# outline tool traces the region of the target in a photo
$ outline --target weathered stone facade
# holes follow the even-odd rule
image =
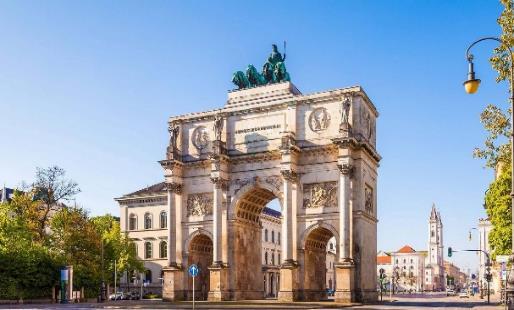
[[[200,235],[207,236],[212,242],[212,260],[209,264],[209,300],[262,299],[265,295],[261,260],[261,215],[266,204],[277,197],[280,201],[282,214],[281,229],[281,255],[279,300],[317,300],[326,296],[326,254],[328,240],[335,237],[336,251],[335,273],[336,301],[376,301],[376,236],[377,210],[376,206],[377,170],[380,157],[376,151],[376,128],[377,111],[361,87],[351,87],[306,95],[302,95],[291,82],[286,82],[230,92],[225,106],[217,110],[174,117],[169,119],[170,139],[166,159],[161,161],[167,186],[169,235],[167,266],[164,270],[163,295],[164,300],[179,300],[189,298],[191,287],[187,274],[187,266],[191,261],[191,246]],[[212,209],[202,207],[202,201],[212,199]]]

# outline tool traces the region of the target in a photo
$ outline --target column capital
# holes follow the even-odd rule
[[[175,183],[176,182],[172,183],[166,183],[166,188],[167,190],[176,194],[180,194],[182,193],[183,185],[179,183]]]
[[[353,173],[354,169],[353,165],[349,163],[340,163],[337,165],[339,170],[340,170],[341,174],[350,176],[351,177]]]
[[[216,189],[220,189],[227,190],[228,188],[228,180],[226,180],[220,177],[211,177],[211,182],[214,184]]]
[[[296,183],[298,182],[299,178],[297,172],[291,169],[292,170],[281,170],[281,174],[284,179],[291,182]]]

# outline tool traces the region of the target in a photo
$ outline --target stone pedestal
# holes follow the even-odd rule
[[[184,280],[184,271],[181,267],[177,266],[172,266],[163,268],[163,273],[164,273],[162,297],[164,301],[180,301],[185,299]]]
[[[228,268],[220,264],[215,264],[209,267],[210,275],[210,290],[208,294],[208,301],[218,301],[229,300],[228,283]]]
[[[298,271],[297,264],[291,261],[289,262],[285,262],[282,266],[280,272],[280,289],[278,293],[278,301],[285,302],[290,302],[295,301],[299,299],[298,292]]]
[[[343,303],[350,303],[355,301],[354,280],[355,265],[351,262],[340,263],[334,264],[335,268],[336,276],[336,282],[335,301]]]

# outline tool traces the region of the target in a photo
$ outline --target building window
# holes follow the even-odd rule
[[[403,261],[404,265],[406,263],[406,259],[404,259]]]
[[[274,243],[275,241],[275,235],[273,230],[271,233],[271,242]]]
[[[265,242],[269,241],[268,240],[268,231],[269,230],[265,229],[264,238],[265,236]]]
[[[271,264],[274,265],[275,263],[275,258],[274,260],[275,257],[274,252],[271,252]]]
[[[330,243],[329,248],[330,246],[330,250],[333,250],[334,246],[333,247],[333,243]]]
[[[278,239],[277,242],[279,246],[281,243],[281,234],[282,233],[278,232]]]
[[[265,265],[269,264],[268,263],[268,252],[265,252]]]
[[[138,255],[138,251],[137,244],[134,242],[130,242],[130,248],[137,257]]]
[[[152,243],[147,241],[146,243],[145,241],[145,259],[153,258],[152,257]]]
[[[413,264],[413,259],[410,260],[411,264]]]
[[[431,233],[431,237],[434,237],[434,231],[432,229]]]
[[[151,270],[148,270],[148,268],[145,272],[145,282],[150,283],[152,283],[152,274]]]
[[[278,262],[276,263],[281,264],[281,255],[279,252],[278,257]]]
[[[396,264],[398,264],[398,259],[396,259]]]
[[[166,228],[167,226],[167,213],[165,211],[161,211],[160,216],[160,228]]]
[[[135,214],[131,214],[129,217],[129,230],[137,230],[137,216]]]
[[[167,242],[165,241],[161,241],[160,244],[160,248],[159,250],[160,258],[166,258],[167,256]]]
[[[144,225],[145,229],[151,229],[152,227],[152,217],[150,213],[146,213],[144,217]]]

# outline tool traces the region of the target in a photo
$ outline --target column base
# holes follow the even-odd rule
[[[299,300],[298,283],[298,262],[291,260],[286,260],[282,265],[280,271],[280,289],[278,293],[277,300],[283,302],[290,302]]]
[[[348,259],[343,262],[334,264],[336,275],[336,282],[335,301],[342,303],[351,303],[356,301],[356,298],[354,286],[354,277],[355,267],[354,262]]]
[[[186,292],[184,289],[184,272],[183,268],[175,263],[174,262],[171,266],[163,268],[163,278],[162,297],[163,301],[178,301],[185,300]]]
[[[208,268],[210,271],[210,281],[208,297],[208,301],[220,301],[229,300],[230,296],[229,297],[228,284],[228,266],[221,262],[216,262]]]

